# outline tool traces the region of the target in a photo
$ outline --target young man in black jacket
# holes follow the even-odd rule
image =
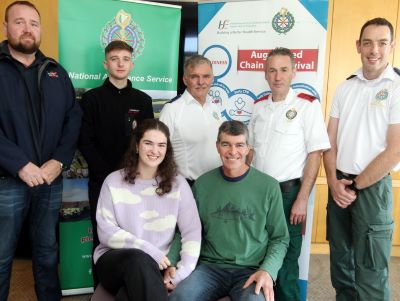
[[[108,77],[101,86],[88,91],[82,97],[81,106],[83,110],[83,117],[79,143],[79,148],[88,163],[89,171],[89,199],[93,229],[93,245],[94,249],[99,243],[97,233],[96,212],[97,202],[102,184],[107,175],[119,168],[119,164],[128,146],[132,132],[139,122],[148,118],[154,118],[151,97],[139,90],[132,87],[132,83],[128,78],[129,74],[133,67],[132,56],[133,50],[131,46],[121,40],[116,40],[109,43],[105,49],[105,57],[104,66],[108,73]],[[95,281],[96,277],[94,272]]]

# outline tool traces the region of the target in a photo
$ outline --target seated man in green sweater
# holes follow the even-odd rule
[[[222,161],[222,166],[206,173],[197,179],[193,188],[194,195],[197,203],[203,229],[201,251],[198,265],[194,272],[174,289],[170,296],[170,300],[200,301],[215,300],[224,296],[228,296],[235,301],[265,300],[270,301],[274,300],[273,284],[285,256],[289,241],[288,232],[283,211],[281,195],[278,182],[271,177],[245,164],[246,157],[249,152],[248,137],[248,131],[245,125],[238,121],[226,121],[220,126],[216,146]],[[172,277],[174,273],[168,272],[165,278]]]

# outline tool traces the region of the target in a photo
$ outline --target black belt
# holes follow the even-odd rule
[[[295,178],[297,179],[293,179],[282,182],[279,183],[281,191],[281,192],[285,193],[290,192],[292,188],[296,186],[301,184],[301,182],[300,178]]]
[[[0,168],[0,176],[1,178],[8,177],[11,175],[3,169],[1,168]]]
[[[345,173],[339,170],[336,170],[338,174],[340,174],[343,178],[351,180],[357,177],[358,175],[353,174]]]

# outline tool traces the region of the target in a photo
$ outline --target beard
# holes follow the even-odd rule
[[[14,50],[24,54],[32,54],[37,52],[39,48],[40,44],[40,40],[38,41],[31,35],[26,35],[26,34],[21,36],[18,40],[9,38],[8,41],[9,46],[14,49]],[[28,36],[32,38],[32,40],[30,41],[24,41],[23,38],[25,37]]]

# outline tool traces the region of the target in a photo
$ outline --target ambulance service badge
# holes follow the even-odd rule
[[[296,112],[295,108],[292,108],[286,112],[286,115],[287,119],[291,120],[294,119],[297,115],[297,110]]]

